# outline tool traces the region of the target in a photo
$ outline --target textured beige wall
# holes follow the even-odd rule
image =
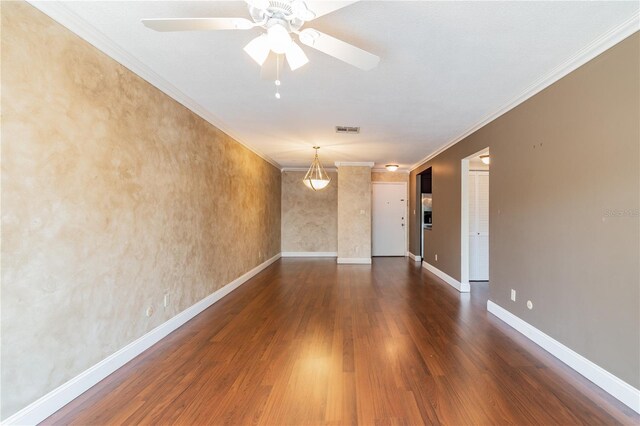
[[[640,387],[640,261],[640,78],[640,35],[636,33],[543,91],[411,172],[411,205],[416,206],[416,173],[433,166],[433,228],[427,240],[425,259],[456,279],[460,279],[460,160],[489,146],[491,155],[490,246],[490,299],[582,355],[636,387]],[[411,250],[418,254],[419,218],[414,215],[411,222]],[[510,288],[517,289],[518,303],[510,302]],[[526,300],[532,300],[535,309],[527,310]]]
[[[2,2],[2,191],[2,250],[1,351],[2,419],[60,385],[280,251],[280,171],[26,3]],[[170,307],[162,308],[163,293],[170,292]],[[156,311],[149,319],[145,315],[145,308],[153,305]]]
[[[377,171],[371,171],[371,182],[404,182],[408,183],[409,179],[409,175],[408,173]]]
[[[314,192],[308,189],[301,181],[306,172],[284,171],[282,177],[282,252],[337,252],[338,239],[337,222],[338,175],[335,171],[329,173],[333,180],[328,187],[321,191]],[[383,172],[372,171],[371,176],[371,182],[408,182],[409,173]]]
[[[314,191],[310,189],[302,182],[305,172],[284,171],[282,175],[282,252],[337,252],[337,205],[338,183],[337,172],[328,172],[332,180],[327,187],[319,191]]]
[[[338,171],[338,258],[371,258],[371,167],[351,166],[339,166]]]

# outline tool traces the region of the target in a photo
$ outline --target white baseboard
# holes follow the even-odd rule
[[[38,424],[76,398],[93,386],[178,328],[210,306],[215,303],[279,259],[282,255],[279,254],[252,269],[246,273],[193,305],[101,361],[6,419],[2,425],[29,425]]]
[[[282,252],[282,258],[287,257],[285,258],[292,257],[337,257],[337,252]]]
[[[434,266],[426,262],[423,262],[422,266],[429,271],[456,289],[460,292],[470,292],[470,285],[467,283],[462,283],[440,270]]]
[[[421,256],[417,255],[415,255],[409,251],[407,252],[407,256],[411,258],[413,260],[417,262],[420,262],[422,260]]]
[[[640,413],[640,391],[564,345],[490,300],[487,303],[487,310],[525,336],[570,367],[636,412]]]
[[[338,257],[337,259],[337,263],[340,264],[371,264],[372,262],[371,258],[342,258]]]

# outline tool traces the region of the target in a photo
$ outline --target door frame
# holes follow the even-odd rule
[[[409,238],[409,221],[407,216],[409,203],[409,198],[408,187],[407,182],[383,182],[379,181],[373,182],[372,180],[372,202],[373,198],[374,185],[403,185],[405,197],[404,202],[404,207],[405,211],[404,216],[405,229],[404,236],[404,256],[406,257],[409,249],[408,244]],[[371,229],[372,235],[372,243],[373,241],[373,225]],[[373,221],[373,205],[372,207],[372,223]]]
[[[469,249],[469,187],[468,179],[469,173],[469,160],[480,155],[489,154],[489,146],[483,149],[466,157],[461,160],[461,246],[461,281],[461,288],[470,291],[469,274],[469,264],[470,260]]]

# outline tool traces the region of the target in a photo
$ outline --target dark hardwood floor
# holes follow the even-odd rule
[[[402,258],[375,258],[372,265],[336,265],[335,259],[282,259],[46,420],[46,424],[266,424],[270,425],[349,424],[598,424],[640,424],[640,417],[486,311],[487,284],[473,284],[471,294],[461,294],[412,262]]]

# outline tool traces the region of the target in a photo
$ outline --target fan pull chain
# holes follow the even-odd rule
[[[279,67],[280,57],[281,56],[277,55],[276,62],[276,78],[275,83],[276,89],[275,98],[280,100],[281,96],[279,92],[279,88],[281,84],[279,72]]]

